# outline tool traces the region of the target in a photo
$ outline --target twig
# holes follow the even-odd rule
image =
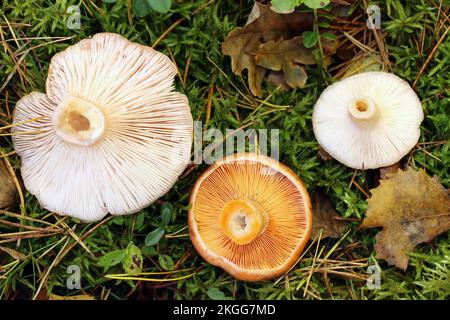
[[[431,52],[428,56],[425,62],[421,68],[413,84],[413,89],[415,89],[418,82],[420,78],[424,72],[428,65],[431,61],[438,48],[442,43],[447,35],[450,29],[450,26],[449,26],[442,35],[434,47]]]

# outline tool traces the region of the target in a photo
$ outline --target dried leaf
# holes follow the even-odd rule
[[[87,295],[83,295],[65,296],[61,296],[53,294],[51,294],[48,296],[48,300],[96,300],[93,296]]]
[[[382,62],[381,58],[379,54],[369,54],[371,55],[361,57],[351,62],[346,68],[347,69],[343,77],[344,78],[354,75],[354,74],[375,71],[382,71]]]
[[[398,170],[395,175],[390,175],[388,180],[380,180],[380,186],[371,190],[372,196],[368,201],[368,209],[362,225],[363,228],[383,227],[382,231],[377,234],[375,248],[378,258],[386,260],[389,264],[393,264],[406,271],[409,258],[407,254],[413,251],[417,244],[431,241],[440,234],[450,229],[450,199],[448,191],[441,185],[436,177],[431,178],[422,170],[416,171],[409,167],[406,171]]]
[[[311,197],[313,212],[313,226],[311,234],[310,239],[315,239],[322,229],[321,239],[329,237],[332,238],[339,238],[345,229],[348,223],[341,218],[336,211],[332,203],[328,197],[320,190],[314,190]]]
[[[286,83],[284,75],[282,71],[273,71],[271,70],[267,78],[269,82],[275,86],[279,87],[282,91],[286,91],[292,88]]]
[[[320,146],[319,145],[319,149],[317,153],[317,157],[322,161],[328,161],[333,159],[333,157],[329,154]]]
[[[292,88],[302,88],[305,84],[307,80],[307,75],[304,69],[300,64],[306,65],[315,64],[315,60],[313,56],[312,49],[305,48],[303,44],[303,37],[295,37],[286,41],[282,39],[274,41],[269,41],[261,45],[255,55],[255,61],[258,66],[274,71],[278,71],[282,70],[287,84]]]
[[[401,166],[400,162],[397,162],[387,167],[383,167],[379,168],[380,176],[381,179],[385,180],[389,178],[389,176],[391,176],[395,174],[400,168],[401,170]]]
[[[247,25],[251,23],[259,17],[261,13],[261,12],[267,7],[261,4],[262,3],[255,2],[250,13],[248,17],[245,25]]]
[[[23,260],[26,256],[20,252],[17,251],[13,249],[1,246],[0,245],[0,250],[1,250],[5,252],[11,256],[13,258],[17,260]]]
[[[313,24],[313,18],[311,14],[298,12],[294,12],[288,15],[278,14],[270,10],[269,6],[259,5],[259,17],[244,27],[242,28],[237,28],[229,33],[222,46],[222,53],[231,57],[232,70],[236,74],[240,76],[243,70],[247,70],[250,89],[255,96],[262,96],[261,85],[266,69],[255,64],[255,55],[262,43],[283,38],[289,39],[302,33],[300,31],[311,29]]]
[[[17,191],[14,182],[9,173],[3,160],[0,157],[0,209],[11,205],[16,202]]]

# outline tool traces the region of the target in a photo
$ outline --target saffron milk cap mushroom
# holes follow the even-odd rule
[[[210,263],[223,269],[238,279],[246,281],[258,281],[273,278],[287,272],[297,261],[310,236],[312,225],[312,211],[308,193],[303,183],[294,172],[284,165],[267,156],[251,153],[240,153],[225,157],[208,168],[198,179],[191,194],[188,221],[191,239],[198,253]]]
[[[334,158],[349,167],[357,169],[371,169],[389,166],[397,162],[407,154],[417,144],[420,134],[420,125],[424,117],[420,100],[408,83],[392,73],[380,72],[367,72],[348,77],[330,86],[323,92],[314,106],[313,117],[313,127],[316,138],[321,146]]]
[[[74,45],[55,55],[51,61],[46,86],[46,94],[34,92],[22,98],[15,106],[13,143],[22,163],[21,171],[27,190],[36,196],[42,206],[51,211],[89,221],[99,220],[107,214],[118,215],[134,213],[147,206],[167,192],[177,180],[189,162],[191,146],[193,121],[186,96],[173,90],[173,81],[176,74],[176,67],[167,56],[151,48],[129,41],[118,34],[108,33],[99,33]]]

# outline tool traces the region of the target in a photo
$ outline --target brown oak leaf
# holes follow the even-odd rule
[[[277,40],[282,38],[289,39],[301,34],[302,31],[311,29],[313,25],[313,17],[310,13],[294,12],[288,15],[275,13],[269,6],[258,4],[259,10],[259,16],[246,26],[241,28],[237,28],[229,33],[222,45],[222,53],[231,57],[231,63],[233,72],[238,75],[242,75],[242,71],[247,70],[250,89],[253,95],[262,97],[261,84],[266,71],[263,67],[257,65],[255,61],[255,54],[259,49],[261,44],[270,41]]]
[[[12,178],[3,160],[0,157],[0,209],[11,205],[16,201],[16,187]]]
[[[283,71],[285,82],[292,88],[302,88],[306,84],[307,78],[307,74],[304,68],[299,64],[306,65],[310,65],[316,63],[311,49],[304,47],[303,42],[303,37],[299,36],[288,40],[279,39],[274,41],[272,40],[260,45],[259,49],[255,55],[255,59],[256,65],[274,71]]]
[[[380,180],[380,186],[371,190],[372,196],[368,200],[368,207],[365,218],[361,226],[364,228],[383,227],[382,231],[377,234],[375,248],[378,258],[386,260],[390,264],[406,271],[409,259],[408,253],[413,251],[417,244],[431,241],[440,234],[450,229],[450,199],[448,191],[441,185],[436,177],[431,178],[422,170],[416,171],[409,167],[406,171],[398,170],[396,174],[392,175],[386,180]]]
[[[313,211],[313,225],[311,234],[310,239],[315,239],[322,229],[321,240],[328,237],[333,238],[339,238],[347,226],[349,224],[341,218],[336,211],[330,199],[320,190],[316,188],[312,194],[311,199]]]

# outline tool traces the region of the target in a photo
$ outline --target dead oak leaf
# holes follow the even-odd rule
[[[275,41],[269,41],[261,45],[255,55],[255,59],[256,65],[274,71],[283,71],[285,82],[292,88],[302,88],[306,84],[307,78],[307,74],[304,68],[299,64],[306,65],[316,64],[313,54],[313,50],[303,46],[303,37],[300,36],[287,40],[280,39]]]
[[[16,200],[16,193],[17,195],[16,187],[12,178],[7,168],[5,163],[1,157],[0,160],[0,209],[12,205]]]
[[[364,220],[361,226],[364,228],[383,227],[382,231],[377,234],[375,248],[378,258],[386,260],[390,264],[396,266],[403,270],[407,269],[409,259],[408,253],[413,251],[417,244],[431,241],[440,234],[450,229],[450,200],[448,191],[441,185],[436,177],[431,178],[422,170],[416,171],[409,167],[406,171],[398,170],[395,175],[390,175],[389,179],[380,181],[380,186],[371,190],[372,195],[368,201],[368,209]]]
[[[310,239],[315,239],[322,229],[321,240],[328,237],[333,238],[339,238],[347,226],[349,224],[341,218],[336,211],[330,199],[320,190],[316,188],[312,194],[311,199],[313,211],[313,224]]]
[[[233,72],[238,75],[242,75],[242,71],[247,70],[250,89],[253,95],[261,97],[262,95],[261,84],[266,71],[263,67],[258,66],[255,61],[255,55],[262,43],[283,38],[288,39],[294,37],[303,31],[311,29],[313,25],[313,15],[300,12],[294,12],[287,15],[275,13],[269,6],[258,4],[259,10],[259,16],[246,26],[241,28],[237,28],[229,33],[222,45],[222,53],[231,57],[231,63]]]

